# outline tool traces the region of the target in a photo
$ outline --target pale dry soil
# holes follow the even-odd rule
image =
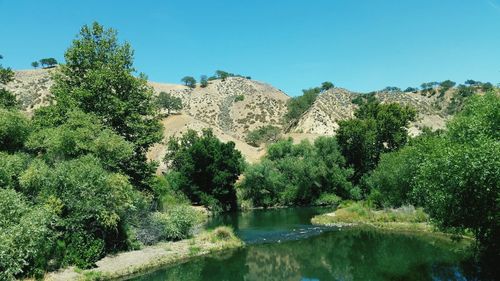
[[[146,247],[140,250],[125,252],[114,255],[107,256],[96,263],[96,268],[88,270],[81,270],[71,267],[47,274],[44,280],[50,281],[81,280],[95,280],[97,276],[100,280],[113,279],[127,276],[153,269],[158,267],[181,262],[193,257],[198,256],[205,255],[209,253],[244,246],[241,241],[233,239],[214,241],[207,233],[202,233],[194,238],[175,242],[165,242],[152,246]]]

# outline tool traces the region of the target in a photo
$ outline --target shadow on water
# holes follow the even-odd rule
[[[260,211],[222,216],[213,220],[208,224],[208,228],[223,224],[233,225],[238,234],[249,244],[245,248],[197,258],[182,264],[162,269],[133,279],[137,281],[180,280],[192,281],[203,280],[212,281],[219,280],[295,280],[299,281],[312,280],[445,280],[483,280],[478,277],[476,264],[472,262],[469,254],[457,250],[448,242],[418,236],[398,234],[362,229],[317,229],[309,223],[311,217],[316,214],[327,211],[323,209],[304,208]]]

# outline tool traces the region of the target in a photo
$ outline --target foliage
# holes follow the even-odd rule
[[[40,64],[39,63],[38,61],[35,61],[31,63],[31,66],[36,69],[37,68],[38,68]]]
[[[390,104],[381,104],[377,102],[368,102],[362,104],[355,113],[356,119],[345,120],[339,122],[339,127],[337,131],[337,139],[342,152],[346,159],[348,164],[353,166],[355,173],[354,181],[357,182],[361,176],[375,167],[379,160],[380,154],[384,152],[394,151],[406,144],[408,138],[406,128],[409,124],[409,122],[414,120],[416,116],[416,111],[407,106],[403,106],[394,103]]]
[[[440,83],[439,84],[439,93],[440,91],[441,95],[444,95],[445,92],[456,86],[454,85],[458,84],[450,80],[446,80]]]
[[[236,209],[236,193],[234,185],[240,174],[243,168],[243,158],[240,152],[236,150],[234,142],[223,143],[215,137],[212,131],[207,129],[200,136],[192,129],[179,138],[171,138],[168,143],[168,151],[165,160],[171,171],[167,176],[172,187],[177,190],[184,192],[191,201],[196,204],[203,204],[215,209],[228,210]]]
[[[208,86],[208,79],[206,75],[201,75],[200,78],[200,87],[204,88]]]
[[[345,168],[345,161],[341,154],[334,138],[320,137],[312,144],[306,141],[294,145],[291,139],[280,141],[269,146],[268,153],[261,162],[250,166],[244,173],[244,177],[239,186],[242,192],[242,200],[250,200],[254,207],[261,206],[265,207],[289,205],[311,205],[324,193],[334,194],[343,198],[355,198],[360,194],[352,186],[348,179],[352,174],[351,170]]]
[[[456,230],[472,229],[478,241],[484,245],[499,249],[497,238],[500,233],[500,221],[498,217],[499,209],[498,203],[500,191],[498,184],[500,180],[500,146],[498,141],[486,141],[479,146],[459,145],[450,145],[440,150],[435,151],[420,167],[416,178],[413,192],[418,203],[424,206],[435,222],[441,227]]]
[[[385,87],[382,91],[382,92],[395,93],[402,92],[401,88],[393,86],[389,86]]]
[[[328,81],[326,81],[321,84],[321,89],[322,91],[326,91],[330,89],[335,87],[333,83]]]
[[[191,88],[195,88],[196,86],[196,79],[194,77],[190,76],[186,76],[181,79],[181,80],[185,85],[186,86],[190,87]]]
[[[245,140],[249,144],[256,147],[260,146],[262,143],[275,142],[280,138],[281,131],[278,127],[271,125],[266,125],[249,132]]]
[[[406,93],[410,92],[414,92],[414,93],[418,92],[418,88],[411,87],[407,87],[404,91]]]
[[[8,188],[18,190],[20,190],[18,179],[19,175],[26,169],[30,160],[29,155],[23,153],[9,154],[4,152],[0,152],[0,188]]]
[[[15,151],[24,147],[24,143],[31,131],[31,126],[27,117],[24,116],[21,112],[0,108],[0,151]]]
[[[170,111],[173,110],[178,110],[182,109],[182,102],[181,98],[177,97],[165,92],[160,92],[156,100],[157,105],[162,109],[166,109],[167,110],[167,114],[170,115]]]
[[[161,235],[160,239],[172,240],[176,240],[185,239],[191,236],[193,227],[202,221],[202,215],[192,207],[187,205],[179,205],[169,209],[166,213],[162,213],[158,212],[152,214],[152,218],[156,223],[160,224],[162,228]]]
[[[411,145],[404,147],[400,150],[382,154],[379,163],[376,168],[363,178],[362,183],[363,188],[367,194],[370,193],[369,197],[376,205],[387,207],[397,207],[413,203],[411,195],[412,190],[415,183],[415,177],[418,171],[419,167],[430,152],[444,145],[438,138],[431,136],[423,136],[414,141]]]
[[[405,204],[409,201],[424,208],[433,222],[443,229],[457,233],[469,231],[473,232],[482,249],[491,253],[499,253],[498,236],[500,232],[500,223],[498,205],[500,192],[498,182],[500,182],[500,138],[499,131],[500,117],[498,110],[500,98],[497,94],[491,93],[481,96],[475,95],[468,99],[462,111],[447,123],[448,131],[441,134],[423,137],[399,151],[384,155],[378,167],[365,181],[372,190],[372,198],[384,205],[398,205]]]
[[[154,92],[148,85],[144,75],[134,76],[133,59],[133,52],[129,44],[118,42],[116,30],[106,29],[98,23],[94,23],[90,26],[83,26],[79,35],[65,53],[66,64],[60,67],[54,81],[53,92],[60,112],[70,108],[77,107],[87,113],[92,113],[98,116],[105,125],[111,128],[128,141],[134,144],[134,154],[127,166],[127,174],[131,179],[133,184],[143,189],[149,189],[149,182],[152,178],[156,167],[146,162],[146,151],[155,143],[162,139],[162,129],[157,117],[156,107],[152,98]]]
[[[54,217],[52,211],[40,206],[30,206],[23,196],[11,189],[4,189],[0,188],[0,280],[14,280],[18,277],[23,276],[34,276],[41,277],[48,266],[52,243],[55,237],[54,232],[50,229],[50,225],[54,222]]]
[[[1,90],[0,88],[0,108],[14,109],[18,107],[18,103],[14,94],[7,90],[2,88]]]
[[[297,120],[303,113],[309,109],[316,99],[321,92],[321,88],[315,87],[317,88],[311,88],[303,91],[303,95],[291,98],[288,102],[287,106],[288,110],[285,116],[285,120],[290,121]]]
[[[335,212],[335,216],[329,215],[322,215],[313,218],[313,223],[322,224],[345,223],[390,223],[394,222],[401,223],[423,223],[427,222],[429,218],[422,208],[416,208],[410,205],[401,207],[396,209],[388,209],[376,210],[369,206],[366,202],[359,201],[357,202],[343,202]]]
[[[244,100],[245,98],[245,96],[243,95],[237,95],[234,100],[235,102],[239,102]]]
[[[54,58],[44,58],[39,60],[40,65],[44,68],[49,68],[53,67],[58,64],[57,60]]]
[[[0,64],[0,84],[6,84],[12,81],[14,77],[14,72],[9,67],[5,68]],[[0,57],[1,60],[4,57]]]
[[[125,170],[124,166],[132,156],[133,152],[133,145],[102,124],[99,118],[92,114],[86,114],[79,110],[75,110],[67,113],[65,122],[58,126],[52,127],[46,126],[35,131],[29,138],[26,145],[30,150],[40,155],[49,162],[56,161],[67,160],[88,154],[92,154],[100,159],[100,162],[109,170],[116,171]],[[37,119],[42,117],[35,115],[35,123],[39,123]]]
[[[57,228],[63,234],[60,241],[59,254],[63,265],[75,264],[81,267],[89,267],[108,251],[127,248],[122,239],[124,232],[123,223],[140,198],[140,194],[135,191],[125,176],[107,171],[103,168],[99,160],[89,155],[72,160],[60,162],[49,168],[40,168],[47,164],[36,162],[31,165],[37,165],[36,173],[32,173],[30,167],[20,178],[21,187],[25,190],[34,190],[38,193],[36,201],[50,206],[60,218]]]

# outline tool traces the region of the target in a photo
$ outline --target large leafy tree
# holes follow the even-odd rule
[[[162,139],[162,127],[158,120],[156,108],[153,99],[153,90],[148,86],[145,75],[134,76],[133,59],[133,51],[128,43],[120,43],[117,38],[117,32],[112,29],[106,29],[98,23],[94,23],[90,26],[84,25],[77,38],[65,53],[66,64],[61,66],[55,77],[55,83],[52,89],[59,109],[44,111],[45,115],[54,116],[58,118],[54,111],[62,112],[66,108],[77,107],[85,112],[97,115],[103,123],[111,128],[134,145],[134,154],[132,160],[123,166],[135,185],[141,188],[148,188],[150,179],[155,170],[155,165],[147,163],[146,154],[148,148]]]
[[[167,111],[167,115],[170,115],[171,110],[178,110],[182,109],[182,102],[181,98],[177,97],[174,96],[169,93],[164,92],[160,92],[156,100],[157,104],[160,108],[161,109],[166,109]]]
[[[190,130],[180,138],[171,138],[168,144],[168,152],[165,159],[172,172],[169,173],[168,178],[173,187],[184,192],[193,203],[199,203],[223,210],[230,210],[237,208],[236,195],[236,191],[234,185],[243,169],[243,159],[241,153],[235,149],[235,144],[231,142],[224,143],[215,137],[211,130],[204,130],[201,136],[194,131]]]
[[[381,104],[375,101],[363,103],[355,113],[356,119],[352,119],[339,122],[339,128],[337,131],[337,138],[343,154],[346,158],[347,162],[353,166],[355,170],[355,182],[359,181],[362,175],[371,170],[377,165],[381,153],[394,151],[405,145],[408,139],[407,130],[410,121],[414,120],[417,112],[408,106],[402,106],[396,103],[386,104]]]

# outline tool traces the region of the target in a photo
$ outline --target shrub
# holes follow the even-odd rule
[[[155,242],[163,240],[178,240],[185,239],[191,236],[194,225],[201,223],[203,216],[201,213],[195,210],[191,206],[185,205],[178,205],[168,209],[166,212],[155,212],[151,214],[151,224],[154,228],[149,230],[157,233],[152,233],[153,239],[148,238],[153,241],[142,241],[146,244],[153,244],[150,242]]]
[[[237,95],[234,100],[235,102],[239,102],[244,100],[245,98],[245,96],[243,95]]]
[[[275,142],[279,139],[281,132],[280,128],[277,127],[272,125],[266,125],[249,132],[246,138],[246,142],[251,145],[257,147],[261,145],[262,143]]]
[[[50,256],[54,243],[55,233],[49,228],[53,222],[55,217],[50,211],[39,205],[31,206],[25,200],[22,195],[10,189],[0,189],[0,280],[14,280],[18,277],[25,276],[32,276],[41,277],[48,267]]]
[[[15,95],[5,89],[1,88],[3,89],[0,89],[0,108],[2,108],[13,109],[18,107],[18,103],[16,99]]]
[[[318,199],[316,199],[314,203],[315,205],[324,206],[338,205],[342,200],[340,197],[334,194],[328,193],[324,193],[320,195]]]

